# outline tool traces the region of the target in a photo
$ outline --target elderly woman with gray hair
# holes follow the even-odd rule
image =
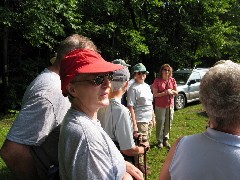
[[[240,65],[232,62],[233,61],[226,61],[226,62],[218,64],[213,67],[207,72],[202,81],[200,87],[200,99],[209,117],[209,126],[205,132],[201,134],[197,134],[180,138],[171,149],[165,161],[160,174],[160,180],[177,179],[182,179],[186,180],[191,179],[197,180],[208,179],[226,179],[237,180],[240,176]]]

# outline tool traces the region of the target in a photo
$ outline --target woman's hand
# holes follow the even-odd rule
[[[143,180],[144,178],[143,179],[143,174],[139,169],[129,162],[126,161],[126,172],[128,173],[137,180]],[[124,178],[122,179],[125,179],[125,175]]]
[[[167,89],[167,94],[172,95],[174,94],[172,90],[173,89]]]
[[[124,180],[133,180],[133,178],[130,174],[126,172],[123,178],[121,179]]]

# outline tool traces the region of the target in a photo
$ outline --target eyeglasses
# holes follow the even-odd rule
[[[164,69],[162,70],[170,72],[170,70],[168,69]]]
[[[136,73],[139,75],[143,74],[143,75],[148,73],[145,72],[147,71],[140,71]]]
[[[96,86],[98,86],[104,83],[105,79],[108,79],[110,82],[113,78],[113,74],[111,73],[106,73],[108,74],[96,76],[94,79],[86,80],[76,81],[72,81],[71,83],[86,82],[90,82]]]

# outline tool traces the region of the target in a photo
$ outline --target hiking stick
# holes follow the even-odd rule
[[[170,131],[171,125],[171,116],[170,118],[171,114],[171,110],[170,105],[169,103],[169,119],[168,117],[169,123],[169,141],[170,139],[170,133],[171,129]],[[171,101],[170,94],[169,96],[169,101]]]
[[[138,146],[140,146],[140,135],[137,136],[139,137],[134,137],[135,141],[135,144]],[[139,161],[140,163],[139,157],[139,153],[137,156],[137,167],[140,168]]]
[[[171,123],[170,125],[171,121],[170,115],[171,115],[170,109],[171,101],[171,94],[168,94],[169,107],[168,110],[169,110],[168,114],[169,118],[168,116],[169,126],[169,141],[170,139],[170,133]],[[169,84],[170,77],[168,77],[167,86],[170,87]]]
[[[147,157],[147,152],[149,148],[145,147],[147,146],[142,143],[141,135],[140,134],[136,140],[136,142],[137,146],[141,146],[144,147],[144,155],[143,153],[144,159],[143,165],[144,167],[144,172],[145,180],[147,180],[147,159],[146,155]],[[140,155],[138,155],[138,167],[140,170],[140,161],[139,158],[140,160]]]
[[[145,151],[144,154],[144,164],[145,176],[145,180],[147,180],[147,153],[146,152],[148,151]],[[144,146],[144,148],[145,148],[145,147]]]

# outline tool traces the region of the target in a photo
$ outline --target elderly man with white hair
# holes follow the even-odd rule
[[[120,70],[113,72],[113,78],[111,82],[111,91],[109,96],[110,100],[110,103],[105,112],[105,116],[102,122],[102,126],[103,128],[111,138],[114,142],[123,155],[125,160],[130,162],[134,164],[135,163],[134,156],[144,153],[148,148],[143,146],[136,146],[134,141],[133,134],[133,128],[131,116],[130,112],[127,107],[121,104],[121,100],[122,96],[126,91],[128,86],[128,81],[131,76],[127,67]],[[144,171],[143,168],[140,167],[140,170]]]

